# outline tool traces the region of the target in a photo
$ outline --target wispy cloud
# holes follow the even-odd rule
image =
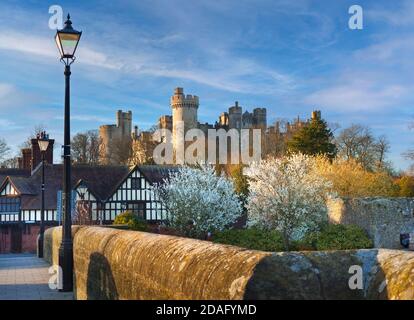
[[[109,117],[104,117],[95,115],[81,114],[82,115],[76,114],[78,115],[72,115],[71,118],[72,121],[91,122],[100,123],[110,123],[114,121],[114,119]],[[62,120],[64,119],[63,116],[57,116],[53,118],[57,120]]]
[[[340,112],[371,111],[377,111],[389,107],[395,106],[403,97],[412,92],[412,88],[404,87],[400,85],[391,85],[378,88],[376,85],[375,81],[354,80],[350,83],[344,84],[338,84],[331,87],[314,92],[305,98],[305,103],[315,105]]]
[[[390,1],[390,5],[384,7],[384,2],[378,3],[370,10],[366,10],[367,18],[381,23],[386,23],[390,24],[394,26],[410,26],[414,25],[414,2],[411,0],[404,0],[394,3]]]
[[[414,33],[412,27],[414,19],[414,3],[410,0],[395,2],[380,0],[364,8],[366,27],[363,31],[350,31],[346,29],[348,13],[343,1],[283,0],[238,0],[218,1],[202,0],[190,2],[185,0],[123,0],[116,2],[60,0],[65,11],[70,11],[74,19],[74,26],[85,31],[79,48],[73,84],[73,130],[95,129],[99,124],[114,123],[114,112],[120,107],[133,110],[135,122],[141,126],[152,123],[162,114],[170,112],[168,100],[174,86],[184,86],[187,92],[201,96],[201,106],[199,112],[201,121],[212,121],[236,99],[245,107],[263,106],[268,108],[269,117],[305,117],[312,107],[320,107],[330,122],[360,121],[373,127],[377,132],[384,132],[384,123],[390,126],[395,150],[403,149],[407,143],[395,137],[408,134],[399,128],[400,120],[384,118],[387,111],[402,115],[409,114],[414,100],[412,78],[414,71]],[[50,122],[50,130],[60,138],[62,121],[55,112],[61,113],[62,82],[55,84],[53,79],[58,76],[57,52],[52,31],[47,28],[48,13],[43,1],[35,0],[29,2],[4,0],[0,4],[2,32],[0,36],[0,110],[1,126],[31,126],[27,118],[34,122],[44,119]],[[7,136],[15,140],[26,135],[16,129]],[[9,115],[8,108],[19,109],[22,115],[17,117]],[[29,27],[32,32],[29,38],[25,32]]]
[[[192,81],[218,89],[234,92],[256,92],[262,94],[273,93],[277,90],[287,90],[294,85],[294,80],[288,75],[264,67],[252,60],[222,55],[221,59],[216,61],[208,68],[197,67],[187,68],[178,62],[166,61],[155,59],[158,55],[152,54],[137,56],[134,52],[118,50],[117,56],[110,57],[90,47],[81,45],[78,53],[79,61],[83,65],[103,68],[137,76],[148,76],[180,79]],[[48,62],[52,58],[56,58],[56,48],[54,42],[45,37],[32,37],[27,40],[27,34],[10,30],[0,35],[0,50],[13,51],[32,56],[33,55],[48,58]],[[256,84],[251,81],[253,77],[261,82]],[[243,81],[243,77],[248,78]]]

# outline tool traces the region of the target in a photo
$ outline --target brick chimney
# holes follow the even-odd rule
[[[30,169],[33,170],[40,164],[42,160],[42,156],[37,139],[32,139],[31,142],[31,165]],[[50,138],[48,148],[45,153],[45,159],[46,163],[51,164],[53,164],[53,154],[54,140]]]
[[[31,139],[31,148],[25,148],[21,150],[22,156],[18,158],[18,167],[21,169],[29,170],[33,171],[42,161],[42,157],[41,153],[37,139]],[[49,164],[53,164],[53,149],[55,140],[49,140],[49,144],[48,148],[45,153],[45,161]]]
[[[20,169],[31,170],[31,156],[32,152],[31,148],[25,148],[21,150],[22,156],[23,157],[19,158],[19,167]]]

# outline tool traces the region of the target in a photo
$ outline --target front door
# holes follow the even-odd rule
[[[21,253],[22,251],[22,230],[20,226],[21,225],[12,225],[11,228],[11,252],[14,253]]]

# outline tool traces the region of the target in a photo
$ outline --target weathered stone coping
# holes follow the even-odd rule
[[[414,299],[414,252],[381,249],[345,251],[311,252],[269,253],[190,239],[139,232],[96,227],[80,227],[73,227],[74,243],[75,295],[78,299],[274,299]],[[45,259],[51,263],[57,263],[58,251],[61,235],[61,227],[47,230],[45,236]],[[363,269],[364,290],[350,290],[348,283],[350,277],[349,268],[356,265]]]

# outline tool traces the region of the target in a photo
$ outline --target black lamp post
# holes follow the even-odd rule
[[[69,14],[63,30],[58,30],[55,39],[61,55],[61,61],[65,66],[65,100],[64,123],[64,137],[63,154],[64,162],[63,181],[62,204],[63,219],[62,224],[62,241],[59,250],[59,264],[62,275],[60,278],[62,282],[59,287],[60,291],[67,292],[73,291],[73,246],[71,230],[72,221],[71,212],[71,162],[70,139],[70,85],[71,65],[75,60],[75,53],[82,33],[73,29]]]
[[[41,219],[39,235],[38,240],[38,257],[43,259],[44,230],[45,232],[44,221],[44,215],[45,203],[44,199],[45,185],[45,153],[49,146],[49,136],[44,132],[38,135],[38,143],[42,158],[42,163],[41,198]]]

